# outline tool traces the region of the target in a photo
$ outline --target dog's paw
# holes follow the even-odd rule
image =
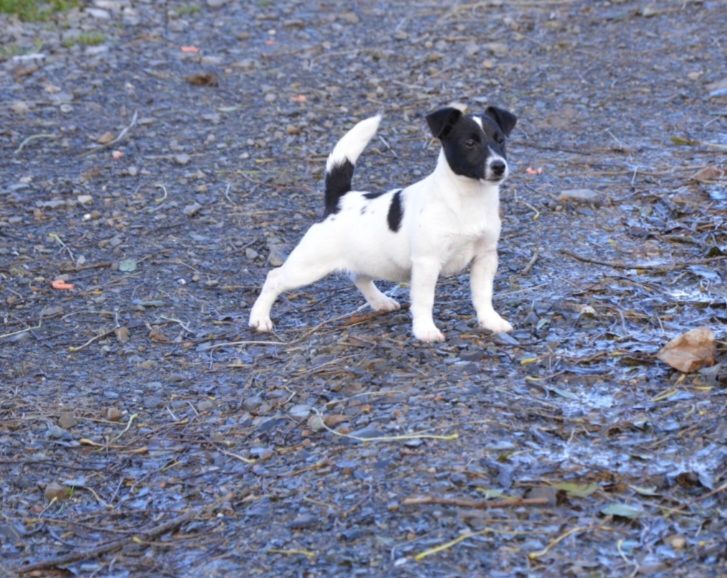
[[[445,340],[445,337],[443,333],[437,329],[435,325],[431,324],[431,325],[422,326],[414,325],[413,330],[414,335],[417,340],[427,343],[441,342]]]
[[[370,305],[374,311],[390,312],[401,309],[399,302],[387,296],[383,295],[381,297],[370,303]]]
[[[271,332],[273,328],[273,323],[269,317],[266,317],[251,315],[249,321],[249,327],[259,332]]]
[[[479,326],[494,333],[503,333],[512,331],[512,325],[498,314],[494,312],[493,313],[479,321]]]

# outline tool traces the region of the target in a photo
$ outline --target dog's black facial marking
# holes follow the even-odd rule
[[[492,152],[502,157],[503,159],[506,158],[506,135],[497,123],[489,116],[485,115],[486,116],[479,117],[482,124],[482,130],[485,134],[485,137]]]
[[[483,116],[460,115],[454,123],[441,133],[440,140],[449,166],[455,174],[478,180],[487,179],[498,181],[506,173],[506,163],[500,171],[499,161],[489,168],[491,173],[487,175],[488,159],[500,157],[504,160],[506,156],[505,140],[516,123],[516,117],[507,111],[489,106]]]
[[[487,134],[471,116],[462,116],[450,129],[447,134],[440,139],[442,144],[447,161],[451,169],[455,174],[479,180],[484,178],[487,159],[489,153],[488,144],[492,139],[488,138]]]
[[[395,233],[399,230],[403,216],[403,206],[401,198],[402,189],[399,189],[393,194],[387,216],[387,222],[390,230]]]
[[[324,217],[338,212],[339,208],[339,201],[342,196],[351,190],[351,183],[354,170],[354,166],[347,158],[342,163],[335,165],[325,176],[325,206]]]
[[[485,115],[495,121],[495,122],[502,131],[505,137],[509,137],[517,122],[516,116],[506,110],[494,106],[490,106],[485,110]]]
[[[461,110],[453,107],[444,107],[434,111],[427,115],[426,119],[432,135],[436,138],[442,139],[446,137],[462,116]]]

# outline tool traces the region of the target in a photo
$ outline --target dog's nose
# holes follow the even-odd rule
[[[499,176],[503,175],[506,169],[506,165],[504,161],[500,160],[495,160],[490,164],[490,168],[494,175]]]

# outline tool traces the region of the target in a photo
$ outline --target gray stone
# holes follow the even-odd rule
[[[590,189],[574,189],[562,191],[557,200],[564,202],[588,204],[594,204],[599,205],[603,203],[603,195]]]
[[[94,18],[102,20],[106,20],[110,19],[110,13],[106,10],[99,8],[87,8],[85,11],[86,14],[91,16]]]
[[[201,210],[202,206],[199,203],[195,202],[188,205],[183,208],[183,212],[186,216],[191,217],[197,214]]]
[[[292,417],[299,418],[307,418],[311,412],[311,406],[304,404],[297,404],[290,408],[289,413]]]
[[[284,263],[286,258],[286,254],[283,246],[275,243],[270,243],[268,247],[269,251],[268,262],[271,266],[278,267]]]

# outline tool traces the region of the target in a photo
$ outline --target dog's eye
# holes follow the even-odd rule
[[[468,148],[473,148],[476,144],[476,143],[475,139],[467,139],[465,142],[465,146]]]
[[[495,141],[499,144],[503,144],[505,141],[504,136],[500,134],[496,134],[495,137]]]

